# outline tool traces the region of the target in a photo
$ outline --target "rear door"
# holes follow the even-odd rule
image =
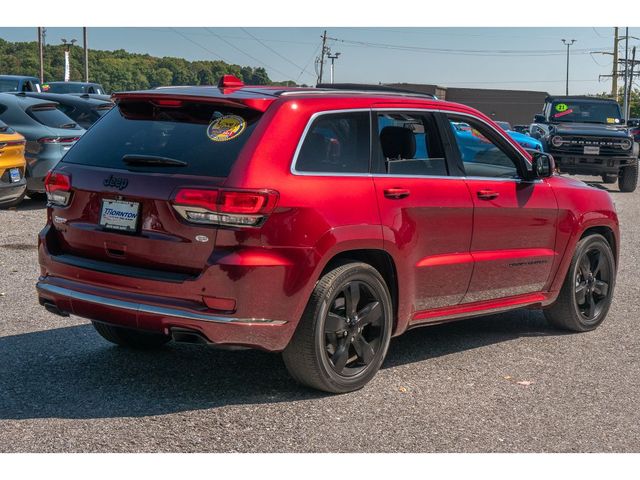
[[[56,170],[71,175],[72,195],[70,206],[54,213],[60,220],[54,220],[59,247],[58,253],[110,263],[176,273],[197,274],[205,268],[213,251],[217,229],[215,225],[186,222],[170,204],[179,189],[212,190],[223,183],[261,117],[261,113],[247,108],[240,109],[209,102],[170,100],[133,99],[122,101],[102,118],[67,154]],[[215,128],[225,122],[237,128],[220,129]]]
[[[474,203],[473,236],[470,249],[474,262],[473,274],[464,303],[507,297],[541,291],[546,283],[556,255],[555,248],[558,208],[555,196],[550,185],[545,180],[523,181],[524,159],[495,128],[475,117],[448,115],[450,131],[453,135],[466,177],[466,183]],[[461,121],[471,125],[471,131],[462,131],[457,127]]]
[[[376,166],[374,179],[386,248],[395,258],[398,271],[400,305],[410,304],[411,313],[419,318],[421,311],[459,304],[466,291],[472,274],[472,264],[469,254],[472,233],[473,203],[465,181],[446,156],[445,149],[437,124],[438,115],[427,111],[385,110],[374,111],[375,122],[373,149]]]

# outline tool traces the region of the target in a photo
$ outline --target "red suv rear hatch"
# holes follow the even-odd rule
[[[136,277],[178,281],[199,274],[206,266],[213,252],[219,217],[215,216],[220,198],[228,198],[219,189],[260,119],[262,112],[239,105],[214,101],[133,95],[123,98],[115,108],[94,125],[64,158],[47,181],[50,201],[61,207],[52,209],[52,231],[49,236],[49,248],[56,261],[110,273],[123,273]],[[258,209],[248,213],[256,214],[270,206],[270,193],[258,193],[266,198],[240,200],[245,211],[259,202]],[[209,216],[196,213],[214,212]]]

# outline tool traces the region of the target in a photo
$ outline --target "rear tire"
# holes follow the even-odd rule
[[[636,190],[638,179],[638,163],[636,162],[635,164],[630,166],[624,167],[621,171],[618,181],[619,188],[621,192],[632,192]]]
[[[291,341],[283,353],[284,362],[291,376],[301,384],[331,393],[344,393],[359,389],[372,379],[383,363],[390,341],[393,315],[391,298],[385,281],[376,269],[365,263],[354,262],[342,265],[326,273],[317,284]]]
[[[604,184],[611,184],[615,183],[618,179],[618,175],[612,174],[602,174],[602,180]]]
[[[614,291],[616,276],[615,260],[610,245],[602,235],[594,234],[581,239],[578,243],[569,269],[558,297],[554,304],[543,312],[549,323],[557,328],[577,332],[583,332],[593,330],[599,326],[605,319],[610,307]]]
[[[171,340],[171,337],[163,334],[153,333],[109,325],[99,322],[92,322],[95,329],[103,338],[110,342],[120,346],[138,349],[153,349],[161,347]]]

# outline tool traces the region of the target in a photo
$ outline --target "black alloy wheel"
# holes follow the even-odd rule
[[[380,348],[383,336],[384,324],[383,307],[372,287],[363,281],[355,280],[346,284],[335,296],[324,320],[325,344],[325,351],[334,370],[338,375],[352,376],[362,372],[372,361]]]
[[[595,245],[583,253],[578,263],[575,282],[575,299],[578,310],[586,322],[593,322],[601,313],[604,305],[608,303],[609,297],[609,286],[611,281],[613,270],[612,266],[609,262],[609,258],[603,250],[602,245]]]

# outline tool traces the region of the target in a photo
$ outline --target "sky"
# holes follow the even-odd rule
[[[613,27],[592,27],[543,28],[525,27],[404,28],[400,27],[370,28],[326,28],[331,52],[340,54],[335,63],[335,82],[392,83],[398,82],[436,84],[441,86],[538,90],[556,94],[564,94],[566,74],[566,49],[561,39],[576,40],[571,47],[569,82],[570,94],[600,93],[611,89],[611,78],[598,79],[601,74],[612,74],[612,56],[592,52],[613,50]],[[127,28],[89,27],[89,48],[108,50],[120,49],[157,56],[173,56],[193,60],[223,60],[235,64],[265,67],[272,80],[293,80],[299,83],[315,84],[314,59],[319,55],[323,28],[267,27],[260,28],[152,27]],[[36,28],[0,27],[0,38],[10,41],[36,41]],[[81,28],[56,28],[47,28],[46,44],[61,44],[61,38],[82,40]],[[640,46],[640,28],[629,28],[629,35],[639,39],[630,39],[629,46]],[[327,63],[324,81],[329,80]]]

